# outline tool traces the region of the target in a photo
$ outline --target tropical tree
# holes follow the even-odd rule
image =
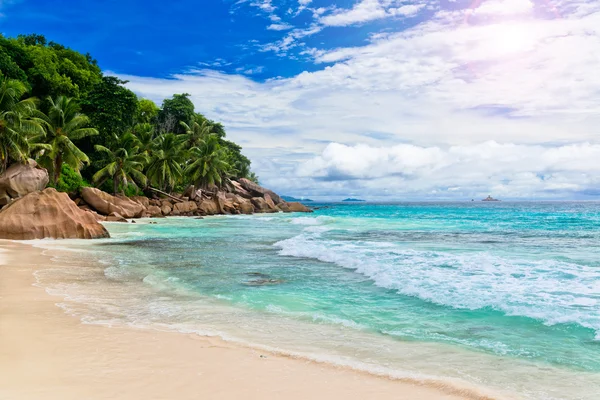
[[[114,148],[110,149],[101,145],[95,145],[96,151],[103,153],[108,157],[104,167],[94,174],[93,179],[94,184],[100,186],[108,179],[113,179],[113,192],[116,196],[120,188],[122,192],[130,183],[137,187],[142,186],[146,186],[147,180],[146,176],[142,172],[148,157],[143,153],[141,153],[139,148],[136,144],[137,140],[131,133],[127,133],[120,137],[116,137],[114,141],[116,144]]]
[[[200,146],[190,149],[191,158],[191,162],[186,168],[185,173],[197,186],[205,188],[215,185],[221,187],[231,167],[227,161],[228,156],[226,151],[219,145],[219,136],[211,134],[202,142]]]
[[[26,162],[31,149],[30,140],[35,138],[44,134],[40,120],[33,115],[35,111],[35,99],[31,98],[19,101],[26,92],[26,87],[22,82],[15,80],[1,77],[0,82],[0,173],[6,169],[10,161]]]
[[[152,149],[154,145],[155,133],[155,129],[153,124],[147,123],[137,123],[132,129],[132,133],[134,136],[136,141],[136,145],[139,147],[140,151],[145,153],[149,156],[152,152]]]
[[[176,135],[172,133],[167,133],[158,136],[154,141],[150,161],[146,170],[146,175],[152,184],[163,190],[168,191],[172,190],[177,183],[179,182],[183,175],[183,171],[181,165],[183,158],[183,153],[181,150],[181,139]]]
[[[141,123],[155,123],[159,113],[160,109],[152,100],[146,99],[138,99],[138,111],[136,117],[136,122]]]
[[[75,170],[79,172],[84,163],[89,163],[89,159],[87,155],[76,146],[73,142],[89,136],[97,135],[98,131],[94,128],[86,127],[89,123],[89,118],[79,112],[79,106],[73,99],[62,96],[60,96],[55,99],[47,98],[50,106],[47,116],[42,114],[39,116],[45,121],[46,135],[46,141],[50,146],[49,150],[44,152],[40,159],[41,164],[50,170],[52,174],[52,183],[56,184],[60,177],[62,164],[65,163]]]
[[[191,94],[186,93],[182,94],[175,94],[169,99],[163,99],[162,108],[158,114],[159,129],[160,133],[173,132],[177,134],[181,134],[185,133],[183,129],[178,123],[182,121],[187,123],[193,120],[195,114],[194,111],[194,105],[189,98]]]
[[[205,120],[200,123],[196,121],[194,121],[189,124],[185,122],[181,121],[180,124],[183,128],[185,132],[184,137],[182,144],[184,149],[190,149],[194,147],[198,147],[203,141],[205,139],[211,134],[212,126],[208,121]]]

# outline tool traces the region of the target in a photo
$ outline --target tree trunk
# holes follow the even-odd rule
[[[116,175],[114,176],[113,177],[113,195],[115,195],[116,196],[118,192],[118,180]]]
[[[172,199],[178,202],[183,202],[183,200],[173,196],[161,190],[156,189],[151,187],[148,187],[149,190],[159,193]]]
[[[62,166],[62,154],[59,153],[56,158],[55,161],[54,165],[53,184],[56,185],[58,184],[58,180],[60,179]]]

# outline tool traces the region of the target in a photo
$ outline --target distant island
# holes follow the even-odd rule
[[[304,198],[297,198],[290,196],[280,196],[281,198],[287,202],[312,202],[315,200]]]
[[[365,200],[353,198],[347,198],[342,201],[344,202],[364,202]]]
[[[492,202],[497,201],[501,201],[499,200],[494,198],[489,195],[487,195],[489,196],[481,201],[486,201],[486,202],[490,201]]]

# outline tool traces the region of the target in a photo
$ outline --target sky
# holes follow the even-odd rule
[[[183,0],[168,2],[153,0],[86,1],[44,0],[0,0],[0,30],[3,34],[38,33],[77,50],[92,53],[105,73],[126,79],[131,90],[158,103],[175,93],[190,93],[197,110],[212,119],[224,122],[229,138],[242,145],[262,185],[286,195],[332,200],[355,196],[369,200],[466,200],[483,198],[489,194],[502,199],[600,199],[600,0]]]

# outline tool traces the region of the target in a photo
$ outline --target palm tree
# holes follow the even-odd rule
[[[52,172],[53,182],[55,185],[60,178],[62,165],[64,162],[75,170],[79,172],[84,163],[89,163],[89,159],[87,155],[80,150],[73,142],[86,137],[99,134],[97,129],[86,127],[90,121],[88,117],[80,113],[78,104],[72,99],[62,96],[60,96],[55,99],[48,97],[48,101],[50,105],[48,115],[43,117],[46,123],[46,140],[50,147],[50,151],[45,151],[40,160]]]
[[[167,133],[159,136],[155,139],[149,164],[146,171],[146,175],[152,184],[159,187],[165,191],[170,191],[182,177],[183,173],[181,165],[182,158],[181,145],[181,141],[177,134]]]
[[[221,187],[231,167],[226,160],[228,157],[226,151],[220,146],[218,136],[214,134],[210,134],[201,144],[199,147],[195,147],[190,150],[191,157],[193,161],[188,165],[185,172],[197,186],[205,188],[215,185]]]
[[[179,122],[185,131],[184,137],[184,141],[182,144],[184,149],[190,149],[199,146],[203,140],[211,134],[212,126],[208,121],[204,120],[201,124],[196,121],[192,121],[191,126],[184,122]]]
[[[0,79],[0,173],[6,170],[10,161],[26,162],[32,147],[29,139],[33,139],[44,134],[40,120],[33,115],[36,108],[35,99],[31,98],[19,101],[27,90],[24,84],[21,81],[5,78]]]
[[[154,143],[155,135],[155,129],[153,124],[147,123],[138,123],[132,128],[132,132],[135,137],[136,141],[136,145],[139,147],[140,151],[150,156],[152,149]]]
[[[146,155],[140,152],[136,144],[137,139],[130,133],[126,133],[120,138],[115,135],[115,151],[100,145],[95,145],[95,149],[99,152],[105,153],[108,157],[106,165],[95,174],[92,179],[96,186],[100,186],[109,178],[113,178],[113,192],[116,196],[119,190],[119,186],[123,190],[130,183],[139,188],[138,184],[142,186],[146,186],[147,179],[142,171],[147,161]]]

